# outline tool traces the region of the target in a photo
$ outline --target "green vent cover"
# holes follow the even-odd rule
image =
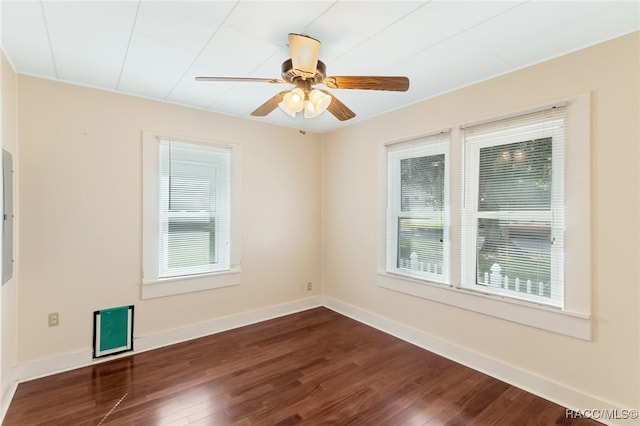
[[[99,310],[94,312],[94,333],[93,356],[95,358],[133,350],[133,305],[132,305]]]

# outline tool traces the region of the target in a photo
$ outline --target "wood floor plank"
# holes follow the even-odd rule
[[[572,425],[585,426],[599,424],[588,419],[565,419],[565,408],[451,361],[324,308],[317,308],[253,325],[19,384],[4,421],[3,426],[110,425],[160,426],[229,425],[313,425],[332,424],[355,425]]]

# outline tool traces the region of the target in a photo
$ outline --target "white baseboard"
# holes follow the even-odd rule
[[[9,379],[3,380],[2,387],[2,391],[0,397],[0,424],[1,424],[8,409],[9,405],[12,400],[14,395],[17,388],[18,382],[14,376],[15,370],[12,370],[9,374]]]
[[[587,395],[560,383],[495,359],[459,346],[416,329],[355,306],[337,300],[329,297],[323,297],[323,305],[327,308],[389,334],[434,353],[483,373],[572,410],[583,410],[592,409],[607,410],[611,413],[622,413],[624,409],[630,409],[633,407],[620,407],[615,404],[592,395]],[[601,418],[597,421],[610,425],[638,425],[638,419],[615,419],[609,420]]]
[[[150,335],[134,337],[134,350],[118,355],[93,360],[91,348],[27,362],[18,366],[14,371],[14,377],[18,383],[94,364],[98,362],[104,362],[142,352],[228,330],[317,307],[322,306],[322,298],[317,296],[307,298],[240,313]]]
[[[622,407],[592,395],[586,395],[576,390],[547,378],[538,376],[530,372],[475,352],[374,313],[329,297],[315,296],[287,303],[266,307],[150,335],[134,338],[134,351],[97,360],[92,359],[92,351],[88,348],[83,350],[28,362],[17,367],[13,372],[13,385],[7,387],[2,397],[0,415],[1,422],[12,398],[18,383],[25,381],[130,355],[252,324],[320,306],[324,306],[334,311],[425,349],[498,379],[563,406],[576,410],[581,409],[622,410]],[[611,420],[599,419],[608,425],[638,425],[637,421]]]
[[[322,306],[322,299],[319,295],[287,303],[271,306],[216,319],[188,326],[138,338],[134,343],[137,352],[149,350],[201,337],[252,324],[313,308]]]

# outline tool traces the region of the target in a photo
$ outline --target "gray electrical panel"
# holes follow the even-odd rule
[[[12,156],[7,150],[2,150],[2,166],[3,188],[3,210],[2,233],[2,284],[6,283],[13,275],[13,221],[14,217],[13,212],[13,175]]]

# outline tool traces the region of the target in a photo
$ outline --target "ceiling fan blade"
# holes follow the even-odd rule
[[[290,91],[281,91],[268,100],[263,104],[254,110],[250,115],[260,117],[265,116],[272,112],[278,105],[283,99],[284,95]]]
[[[293,68],[303,74],[303,76],[311,78],[315,75],[319,56],[320,46],[320,41],[308,36],[300,34],[290,33],[288,36],[289,43]]]
[[[331,93],[325,90],[320,90],[324,93],[332,97],[332,99],[327,109],[327,110],[339,120],[344,121],[349,120],[357,115],[351,110],[343,103],[339,100]]]
[[[241,77],[223,77],[203,76],[194,77],[196,81],[207,81],[230,82],[259,82],[266,83],[286,83],[285,81],[280,79],[274,78],[263,78]]]
[[[373,90],[396,91],[407,91],[409,87],[409,78],[402,76],[334,76],[330,77],[326,77],[323,82],[327,87],[335,89],[350,89]]]

